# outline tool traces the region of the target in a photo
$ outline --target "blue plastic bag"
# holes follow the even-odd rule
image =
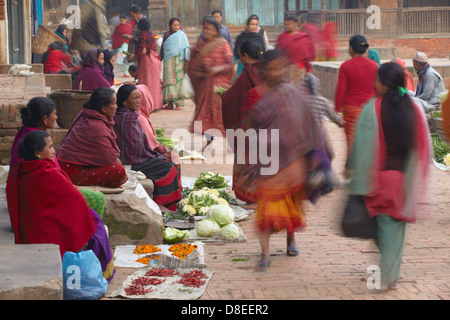
[[[95,300],[101,298],[106,294],[108,286],[108,281],[104,279],[100,262],[92,250],[87,250],[77,253],[67,251],[63,256],[63,295],[64,300]]]

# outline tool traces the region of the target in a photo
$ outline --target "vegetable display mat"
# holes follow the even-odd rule
[[[143,295],[127,295],[125,289],[132,284],[133,280],[144,276],[152,267],[146,267],[140,269],[130,276],[121,284],[117,290],[106,296],[109,297],[116,297],[120,296],[125,298],[136,299],[149,299],[172,300],[195,300],[200,298],[206,290],[209,281],[215,272],[212,270],[192,268],[177,268],[172,270],[181,274],[190,272],[193,270],[200,270],[208,277],[204,279],[205,283],[199,287],[190,287],[176,282],[183,278],[179,275],[168,277],[149,276],[152,278],[165,279],[165,280],[162,284],[145,286],[144,288],[150,288],[154,291],[146,293]],[[161,268],[166,268],[163,264]]]
[[[130,267],[139,268],[146,267],[146,265],[135,261],[135,260],[153,255],[162,256],[166,256],[180,261],[180,265],[184,261],[201,265],[205,265],[204,256],[204,247],[203,243],[199,242],[190,243],[190,244],[197,245],[197,249],[195,250],[188,256],[183,260],[173,256],[169,249],[172,245],[171,244],[167,245],[166,244],[156,245],[162,251],[151,254],[134,254],[133,252],[137,245],[129,245],[119,246],[115,247],[114,256],[114,263],[116,267]],[[160,262],[162,260],[154,260],[156,261],[149,260],[149,264]]]

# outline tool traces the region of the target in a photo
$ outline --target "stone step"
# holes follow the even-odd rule
[[[33,245],[0,245],[0,300],[63,300],[63,288],[62,265],[60,254],[59,246],[51,244],[37,244]]]

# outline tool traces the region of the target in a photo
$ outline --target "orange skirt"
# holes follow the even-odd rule
[[[282,199],[273,199],[269,196],[267,198],[260,194],[257,204],[257,208],[256,217],[258,230],[261,232],[271,231],[272,233],[284,230],[291,234],[301,228],[306,227],[306,221],[301,208],[301,203],[305,198],[303,190],[301,190],[293,194],[285,194]]]
[[[345,123],[344,126],[344,130],[346,135],[347,145],[347,158],[349,158],[351,153],[354,141],[354,137],[357,129],[357,124],[363,108],[359,106],[343,106],[343,118]]]
[[[302,157],[272,177],[261,179],[258,183],[257,192],[258,196],[256,217],[257,227],[260,232],[278,232],[286,229],[288,233],[292,233],[306,226],[306,221],[301,208],[301,203],[306,197],[303,189],[303,185],[306,175],[306,160]]]

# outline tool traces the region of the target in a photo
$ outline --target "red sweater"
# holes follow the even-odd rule
[[[52,50],[49,55],[46,62],[43,64],[44,68],[44,73],[47,74],[55,74],[62,70],[66,68],[71,68],[72,66],[72,57],[69,55],[61,51],[57,50]]]
[[[338,77],[338,81],[335,96],[335,109],[337,112],[341,111],[342,106],[363,106],[370,99],[377,95],[375,87],[375,83],[378,70],[378,65],[373,61],[365,57],[355,57],[343,63],[340,68]]]

